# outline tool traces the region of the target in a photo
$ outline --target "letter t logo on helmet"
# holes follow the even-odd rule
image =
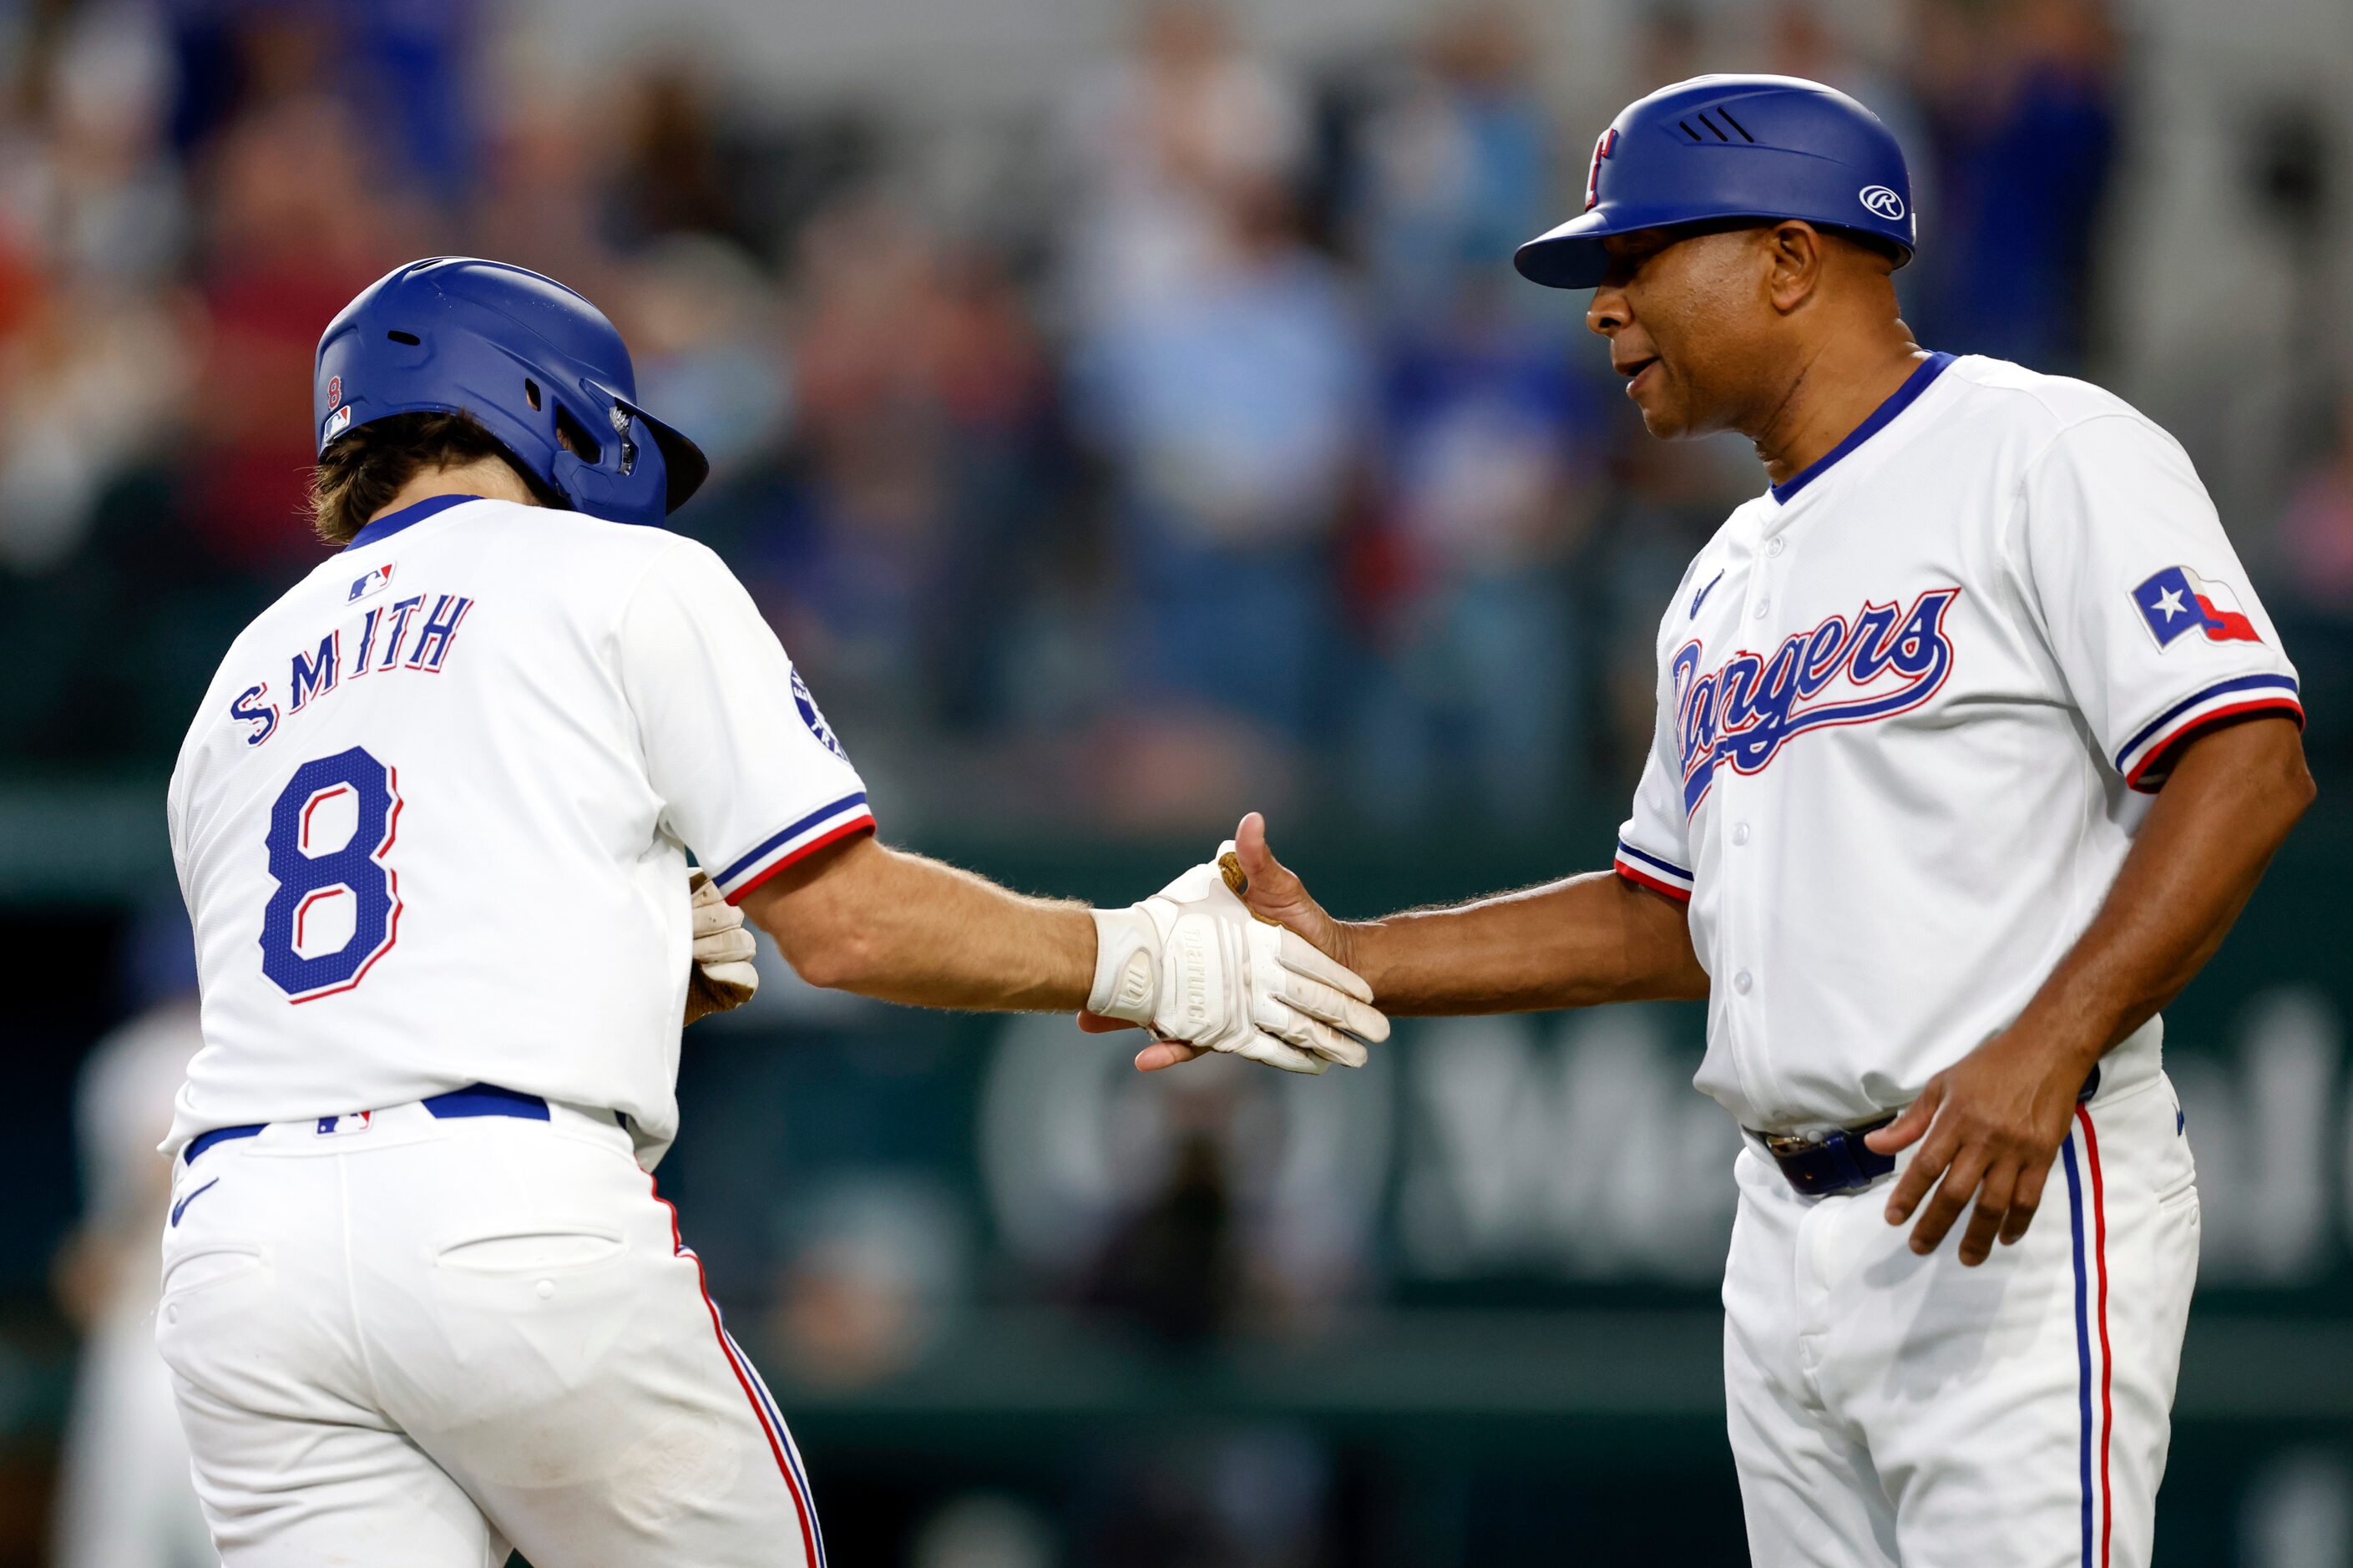
[[[1709,75],[1665,88],[1628,106],[1595,142],[1582,214],[1518,248],[1514,264],[1531,281],[1564,289],[1594,288],[1607,273],[1606,237],[1729,218],[1797,219],[1881,243],[1904,265],[1914,254],[1916,229],[1905,157],[1892,132],[1865,106],[1831,88],[1804,79],[1765,75]]]
[[[1589,166],[1583,211],[1590,212],[1599,202],[1599,187],[1602,162],[1610,156],[1617,145],[1618,129],[1613,126],[1605,130],[1596,141]]]
[[[465,412],[484,426],[527,471],[544,480],[576,510],[613,521],[657,525],[692,495],[708,475],[709,462],[692,441],[638,406],[632,363],[617,331],[588,300],[558,282],[519,267],[468,258],[434,258],[398,267],[357,297],[328,325],[314,363],[314,418],[322,449],[350,429],[396,414]]]

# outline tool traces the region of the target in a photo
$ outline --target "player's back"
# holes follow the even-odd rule
[[[739,586],[705,548],[669,532],[497,500],[438,497],[378,521],[255,621],[232,647],[185,742],[170,793],[173,847],[195,929],[206,1044],[181,1096],[172,1143],[215,1126],[339,1115],[480,1083],[628,1114],[649,1140],[674,1131],[672,1087],[690,943],[683,837],[698,827],[723,840],[735,830],[697,820],[681,777],[742,777],[723,731],[790,715],[691,712],[698,748],[652,732],[696,703],[662,681],[668,665],[701,675],[721,650],[756,666],[772,692],[791,672]],[[853,794],[856,775],[802,732],[795,799]]]

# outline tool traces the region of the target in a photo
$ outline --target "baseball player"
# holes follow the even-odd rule
[[[1033,900],[876,842],[865,787],[798,672],[718,557],[661,526],[707,471],[691,441],[637,406],[628,354],[607,319],[561,284],[497,262],[441,258],[396,268],[331,323],[317,355],[315,520],[339,550],[235,640],[191,725],[169,790],[170,838],[195,931],[204,1044],[177,1098],[157,1339],[173,1377],[206,1520],[229,1568],[501,1564],[512,1546],[542,1568],[822,1564],[825,1552],[802,1462],[757,1373],[729,1336],[649,1172],[675,1134],[680,1021],[749,995],[747,912],[811,982],[925,1006],[1094,1010],[1293,1071],[1358,1061],[1387,1028],[1360,982],[1292,934],[1251,920],[1213,868],[1125,910]]]
[[[1701,550],[1659,620],[1656,735],[1609,873],[1357,925],[1334,923],[1269,852],[1261,819],[1244,819],[1236,853],[1250,902],[1362,973],[1390,1014],[1485,1013],[1670,996],[1708,1000],[1708,1048],[1696,1081],[1747,1130],[1724,1289],[1728,1424],[1757,1563],[2036,1568],[2146,1564],[2200,1233],[2193,1167],[2177,1100],[2160,1068],[2161,1008],[2211,955],[2310,795],[2295,673],[2181,447],[2122,401],[2093,386],[1990,360],[1922,352],[1900,320],[1890,274],[1912,255],[1915,225],[1902,153],[1876,118],[1841,93],[1793,78],[1705,76],[1631,104],[1598,141],[1582,215],[1521,248],[1517,268],[1539,284],[1593,290],[1587,315],[1654,436],[1737,430],[1753,442],[1770,482]],[[1194,1053],[1155,1043],[1138,1065],[1164,1068]]]
[[[74,1120],[88,1205],[56,1270],[63,1303],[84,1333],[58,1472],[53,1554],[57,1568],[190,1568],[211,1560],[208,1535],[188,1481],[189,1459],[167,1375],[154,1347],[156,1279],[152,1264],[167,1216],[163,1196],[170,1173],[155,1156],[156,1139],[169,1123],[174,1095],[201,1042],[195,995],[170,994],[95,1045],[79,1077]]]

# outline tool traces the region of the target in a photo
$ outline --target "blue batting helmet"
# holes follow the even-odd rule
[[[1772,75],[1708,75],[1664,88],[1628,106],[1596,142],[1587,183],[1584,213],[1519,247],[1514,264],[1532,282],[1569,289],[1599,285],[1609,267],[1601,238],[1641,229],[1721,219],[1800,219],[1894,246],[1900,267],[1914,255],[1916,231],[1907,170],[1901,148],[1883,122],[1855,100],[1815,81]]]
[[[399,267],[360,294],[333,319],[320,342],[314,369],[314,412],[320,452],[350,429],[389,416],[423,412],[465,412],[485,426],[527,471],[543,480],[575,510],[617,522],[657,524],[691,497],[707,476],[710,464],[693,442],[638,407],[631,358],[613,324],[583,297],[550,279],[512,265],[466,258],[434,258]]]

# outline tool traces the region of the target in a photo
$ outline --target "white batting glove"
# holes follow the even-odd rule
[[[1334,1062],[1356,1068],[1366,1060],[1366,1041],[1378,1043],[1389,1036],[1388,1020],[1370,1005],[1373,993],[1359,977],[1293,932],[1253,917],[1219,864],[1235,849],[1228,840],[1217,858],[1187,871],[1159,893],[1126,910],[1093,910],[1099,941],[1089,1011],[1144,1026],[1162,1037],[1242,1057],[1292,1072],[1322,1073]]]
[[[759,986],[754,962],[756,944],[740,910],[728,903],[706,872],[698,867],[690,872],[692,967],[686,1009],[687,1023],[712,1013],[730,1010],[751,1000]]]

